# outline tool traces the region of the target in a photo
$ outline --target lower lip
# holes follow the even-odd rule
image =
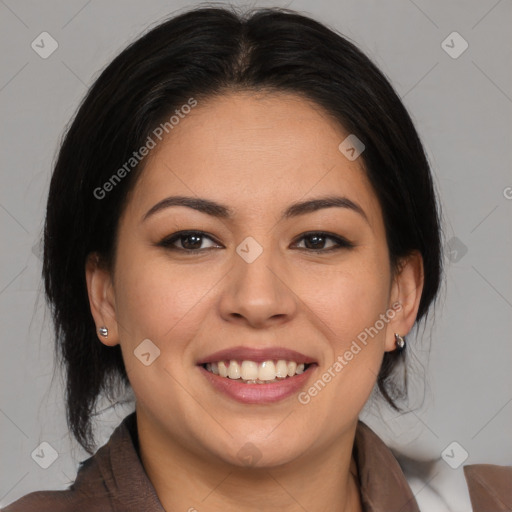
[[[313,363],[308,369],[301,374],[268,384],[247,384],[237,380],[221,377],[208,371],[201,366],[197,366],[203,374],[214,387],[231,398],[246,404],[260,404],[277,402],[286,398],[298,392],[306,384],[317,365]]]

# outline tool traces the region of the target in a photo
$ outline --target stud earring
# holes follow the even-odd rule
[[[396,333],[394,334],[395,338],[395,342],[396,348],[399,353],[403,351],[404,350],[406,346],[406,342],[405,337],[403,337],[399,334]]]
[[[106,338],[108,337],[108,328],[104,326],[103,326],[99,328],[98,331],[100,335]]]

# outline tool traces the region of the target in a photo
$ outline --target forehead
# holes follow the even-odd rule
[[[367,213],[371,226],[380,219],[380,209],[377,199],[366,175],[362,157],[350,162],[339,149],[339,145],[349,134],[317,104],[292,94],[236,92],[202,101],[178,122],[150,154],[134,191],[139,208],[149,207],[169,195],[184,195],[205,197],[229,205],[242,216],[250,212],[257,215],[299,200],[330,194],[343,195],[360,204]]]

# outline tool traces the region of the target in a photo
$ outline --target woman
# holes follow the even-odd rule
[[[53,312],[59,351],[67,370],[67,405],[69,428],[91,455],[95,448],[91,419],[99,395],[115,398],[116,384],[131,386],[136,398],[136,411],[125,418],[107,444],[81,465],[76,481],[69,490],[31,493],[5,510],[170,511],[258,510],[417,511],[417,505],[399,466],[384,443],[357,417],[375,386],[393,408],[401,391],[392,376],[405,361],[407,333],[426,316],[438,292],[441,275],[441,250],[438,208],[428,163],[411,119],[387,80],[356,47],[321,24],[290,11],[269,8],[245,17],[228,10],[208,8],[191,11],[162,23],[124,50],[103,72],[85,98],[63,142],[50,186],[45,231],[44,268],[45,290]],[[474,504],[486,497],[468,480]],[[504,481],[502,469],[494,467],[496,486]]]

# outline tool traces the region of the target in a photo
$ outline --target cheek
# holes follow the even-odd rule
[[[136,343],[145,338],[153,339],[159,346],[164,347],[166,339],[172,338],[178,345],[173,341],[173,348],[187,341],[187,336],[178,334],[188,332],[188,337],[192,336],[197,322],[197,310],[201,310],[201,302],[214,287],[218,279],[206,265],[174,264],[163,254],[151,258],[147,251],[124,251],[123,260],[118,262],[116,269],[116,313],[123,335],[123,343]]]
[[[200,318],[204,317],[205,299],[218,280],[213,277],[211,271],[200,270],[200,266],[189,265],[173,266],[168,258],[152,256],[146,252],[135,250],[129,253],[126,249],[116,267],[116,314],[120,330],[120,340],[125,366],[130,382],[139,402],[146,404],[148,409],[153,410],[160,408],[162,399],[171,406],[178,407],[181,387],[178,383],[183,382],[187,376],[187,347],[201,325]],[[138,348],[144,340],[149,340],[159,349],[159,355],[147,366],[136,357],[137,353],[144,353]],[[149,352],[154,351],[153,345],[149,344]]]
[[[353,261],[337,268],[329,267],[319,268],[313,273],[303,273],[300,279],[302,283],[300,296],[309,307],[322,322],[326,336],[334,347],[341,350],[367,328],[374,325],[380,314],[384,314],[388,306],[390,276],[382,271],[382,263],[368,259],[362,260],[354,257]]]
[[[328,345],[327,350],[329,354],[311,387],[306,392],[301,403],[308,403],[314,410],[313,417],[318,418],[325,416],[325,422],[331,414],[340,415],[340,420],[345,417],[347,411],[360,411],[373,389],[383,357],[387,323],[381,320],[381,315],[386,315],[388,308],[390,274],[382,270],[386,268],[377,254],[374,258],[355,258],[345,265],[336,269],[326,268],[316,274],[314,280],[309,277],[304,282],[303,296],[309,308],[320,321],[316,322],[323,331]],[[313,280],[317,285],[312,286]]]
[[[387,279],[379,277],[380,273],[356,270],[353,266],[350,271],[343,272],[337,271],[336,278],[326,281],[324,286],[311,296],[308,305],[320,321],[316,324],[327,326],[322,328],[327,344],[326,351],[329,355],[318,370],[309,388],[299,395],[299,402],[304,406],[305,430],[322,425],[324,440],[334,439],[339,433],[340,425],[359,414],[371,393],[377,377],[382,360],[387,323],[381,329],[371,330],[386,311],[388,294]]]

